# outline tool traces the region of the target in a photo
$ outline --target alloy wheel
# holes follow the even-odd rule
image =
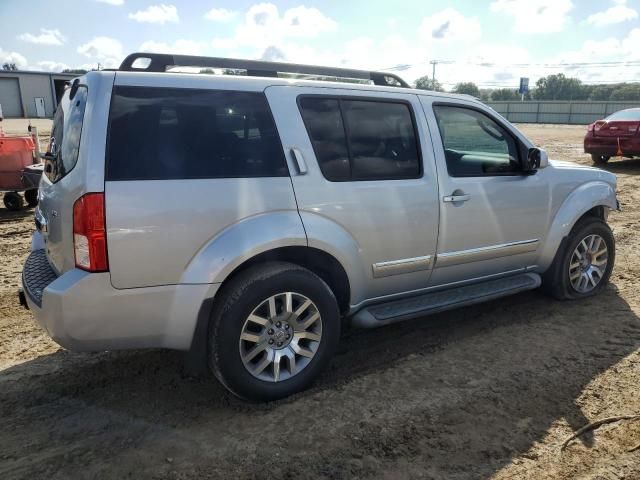
[[[571,284],[576,291],[580,293],[589,293],[600,283],[606,272],[609,256],[608,248],[604,239],[600,236],[596,234],[592,234],[585,237],[576,247],[572,255],[569,266],[569,277]]]
[[[284,292],[269,297],[259,304],[246,319],[241,332],[239,343],[240,356],[245,367],[250,374],[261,380],[272,382],[284,381],[298,374],[307,367],[316,354],[322,338],[322,320],[317,306],[308,298],[302,294],[291,292]]]

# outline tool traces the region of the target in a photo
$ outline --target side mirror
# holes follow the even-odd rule
[[[536,170],[546,168],[549,164],[548,154],[544,149],[536,147],[529,149],[527,160],[525,167],[528,172],[535,172]]]

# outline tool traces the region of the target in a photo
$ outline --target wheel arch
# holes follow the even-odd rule
[[[327,284],[334,294],[338,303],[341,313],[346,313],[349,309],[351,288],[349,278],[343,266],[335,257],[324,251],[313,247],[297,246],[286,246],[265,251],[246,260],[235,268],[224,280],[219,290],[223,287],[240,273],[257,264],[274,261],[287,262],[306,268],[317,275]]]
[[[568,195],[556,214],[550,225],[547,236],[538,259],[538,266],[541,272],[545,272],[551,265],[563,241],[578,222],[587,217],[594,217],[606,221],[609,210],[617,210],[617,202],[615,192],[612,186],[608,183],[599,181],[583,184]]]
[[[299,265],[308,269],[325,281],[336,297],[340,312],[344,315],[350,308],[351,283],[345,269],[335,257],[324,251],[316,248],[303,246],[286,246],[271,249],[260,253],[244,261],[238,265],[226,276],[221,284],[216,286],[214,295],[204,299],[199,311],[189,351],[185,363],[185,367],[189,373],[196,375],[205,375],[207,363],[207,346],[210,317],[218,298],[218,292],[222,291],[225,286],[242,272],[255,265],[266,262],[275,261],[284,261]]]

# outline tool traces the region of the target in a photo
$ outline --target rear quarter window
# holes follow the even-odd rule
[[[288,170],[275,124],[264,94],[253,92],[135,87],[121,86],[114,89],[110,108],[106,176],[110,181],[258,177],[275,177],[288,176]]]
[[[47,151],[45,165],[45,173],[51,182],[56,182],[68,174],[75,166],[78,160],[81,137],[88,92],[86,86],[79,85],[75,91],[72,99],[70,93],[73,89],[68,89],[63,96],[54,115],[50,141]]]

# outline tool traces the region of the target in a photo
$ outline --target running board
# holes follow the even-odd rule
[[[376,305],[364,308],[355,314],[352,320],[354,326],[362,328],[373,328],[434,313],[479,303],[525,291],[537,288],[541,285],[541,276],[535,273],[525,273],[520,275],[505,277],[494,280],[457,287]]]

